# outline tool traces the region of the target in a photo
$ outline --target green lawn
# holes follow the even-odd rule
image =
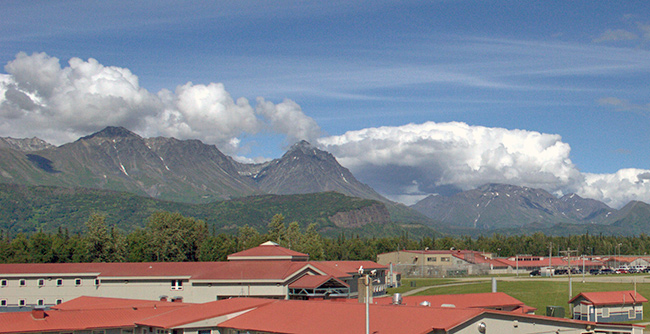
[[[418,278],[416,279],[402,279],[401,283],[403,284],[397,288],[390,288],[387,290],[388,294],[400,293],[402,294],[408,291],[410,291],[421,287],[428,286],[443,285],[456,282],[458,281],[454,279],[438,278],[424,278],[422,279]],[[410,286],[413,281],[415,286]]]
[[[568,303],[569,297],[568,291],[569,291],[567,280],[547,281],[498,281],[497,290],[520,300],[527,305],[537,308],[536,314],[545,315],[546,310],[546,306],[561,306],[565,308],[565,315],[570,318],[570,308]],[[416,294],[419,295],[455,294],[470,293],[478,293],[491,292],[491,282],[481,282],[464,285],[458,285],[434,288],[428,289]],[[634,290],[634,283],[585,283],[574,281],[572,287],[573,297],[581,292],[605,291],[628,290]],[[637,283],[637,292],[647,298],[650,297],[650,284],[646,283]],[[650,305],[645,305],[644,310],[644,321],[650,320]],[[448,282],[440,282],[437,284],[442,285],[450,283]]]

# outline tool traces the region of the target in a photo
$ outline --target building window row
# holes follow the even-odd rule
[[[1,280],[0,281],[0,288],[4,288],[9,286],[9,282],[7,279],[3,279]],[[46,284],[46,280],[42,278],[37,280],[37,286],[40,287],[44,287]],[[18,283],[19,287],[24,287],[28,285],[27,283],[28,283],[26,279],[20,279]],[[74,281],[74,285],[77,286],[81,286],[83,282],[84,281],[80,278],[75,278]],[[55,280],[55,285],[58,286],[62,286],[65,284],[64,283],[63,279],[59,278]],[[99,279],[95,279],[94,283],[96,284],[94,285],[100,285],[100,281]]]
[[[0,307],[5,307],[9,306],[8,300],[6,299],[0,299]],[[18,301],[17,305],[22,307],[27,305],[26,299],[18,299]],[[44,306],[45,304],[45,300],[43,299],[37,299],[36,304],[36,305],[40,306]],[[62,303],[63,301],[64,300],[59,298],[55,300],[55,304],[58,305]]]

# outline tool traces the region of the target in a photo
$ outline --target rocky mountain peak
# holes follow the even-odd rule
[[[98,132],[91,134],[91,135],[80,138],[80,140],[86,140],[96,138],[116,139],[119,138],[130,138],[143,139],[140,136],[123,127],[109,126]]]

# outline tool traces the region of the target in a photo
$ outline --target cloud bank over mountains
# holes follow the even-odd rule
[[[71,59],[67,67],[61,67],[59,59],[40,52],[30,55],[20,53],[4,67],[8,74],[0,76],[0,132],[5,136],[37,136],[56,144],[65,143],[109,125],[126,127],[145,136],[171,136],[181,139],[197,139],[216,145],[228,154],[237,153],[241,135],[254,134],[267,129],[298,139],[315,139],[320,134],[320,128],[310,117],[306,116],[295,102],[288,100],[276,105],[267,101],[258,101],[258,110],[245,98],[233,99],[221,83],[211,83],[207,85],[188,83],[177,87],[174,92],[163,90],[155,94],[139,86],[138,77],[128,69],[103,65],[93,58],[86,61],[76,58]]]
[[[288,143],[305,139],[334,154],[342,165],[348,168],[359,178],[389,198],[409,204],[429,194],[471,189],[486,183],[506,183],[545,189],[558,195],[575,192],[584,197],[597,199],[617,208],[632,200],[650,201],[650,169],[623,169],[611,174],[582,173],[570,160],[570,146],[558,135],[533,131],[475,126],[459,122],[410,124],[399,126],[369,128],[323,137],[321,129],[314,119],[306,115],[298,103],[287,99],[277,104],[260,97],[253,104],[245,98],[233,98],[221,83],[200,84],[186,83],[172,91],[162,90],[155,94],[139,86],[138,78],[129,69],[102,65],[94,59],[83,60],[73,57],[64,68],[58,59],[43,53],[28,54],[20,53],[4,67],[7,74],[0,74],[0,136],[25,137],[37,136],[55,144],[68,142],[107,126],[123,126],[146,137],[169,136],[181,139],[199,139],[207,143],[214,144],[227,154],[239,155],[242,137],[262,133],[285,135]]]

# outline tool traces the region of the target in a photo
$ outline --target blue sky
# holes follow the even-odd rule
[[[645,1],[326,1],[218,1],[214,2],[128,1],[4,1],[0,6],[0,54],[5,96],[0,107],[0,136],[25,137],[37,136],[59,144],[109,125],[123,125],[145,136],[161,135],[202,139],[241,159],[278,158],[294,140],[307,139],[331,152],[359,178],[393,199],[410,202],[447,188],[468,189],[486,182],[503,182],[543,188],[558,194],[572,192],[602,200],[617,208],[633,198],[650,202],[650,192],[643,176],[650,167],[650,85],[650,5]],[[26,95],[38,108],[19,103],[12,87]],[[96,86],[88,84],[101,77],[113,80]],[[56,73],[57,81],[39,81],[49,74]],[[517,147],[526,138],[532,141],[528,146]]]

